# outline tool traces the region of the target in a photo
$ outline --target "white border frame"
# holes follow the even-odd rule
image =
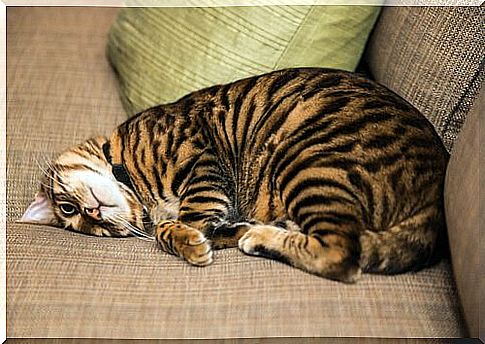
[[[1,37],[0,52],[0,103],[0,127],[1,131],[0,138],[0,338],[3,342],[6,338],[6,5],[0,1],[0,16],[1,26],[0,33]]]
[[[76,0],[65,2],[68,0],[0,0],[0,18],[1,26],[0,33],[1,37],[0,52],[0,128],[1,132],[0,137],[0,339],[3,343],[6,339],[6,228],[6,107],[6,55],[7,43],[6,14],[7,7],[14,6],[82,6],[115,7],[147,6],[154,7],[206,7],[229,6],[251,6],[274,5],[369,5],[392,6],[481,6],[485,0],[162,0],[135,0],[127,0],[132,4],[126,4],[121,0]]]

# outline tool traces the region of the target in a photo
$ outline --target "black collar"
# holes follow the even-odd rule
[[[110,152],[110,144],[108,140],[107,142],[103,144],[102,149],[105,157],[108,162],[112,167],[112,172],[115,177],[117,181],[122,183],[132,190],[139,202],[143,205],[142,200],[138,194],[131,181],[129,174],[125,168],[123,164],[112,164],[112,158]],[[151,219],[145,206],[143,206],[143,224],[145,231],[153,232],[153,225]]]
[[[112,162],[112,158],[110,152],[110,145],[109,141],[105,143],[104,143],[102,147],[103,152],[105,157],[108,162],[112,167],[112,172],[115,177],[117,181],[121,182],[137,194],[135,189],[134,188],[129,175],[125,168],[123,164],[113,164]]]

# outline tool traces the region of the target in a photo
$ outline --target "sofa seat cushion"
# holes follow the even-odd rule
[[[128,113],[133,114],[157,104],[173,101],[188,93],[204,87],[225,83],[246,77],[288,67],[311,66],[331,67],[352,70],[356,67],[370,31],[379,12],[379,7],[366,6],[260,6],[230,7],[168,8],[128,8],[121,11],[111,30],[108,45],[108,55],[119,77],[121,96]]]
[[[28,226],[10,223],[7,237],[8,251],[8,320],[7,334],[16,337],[94,337],[117,338],[215,338],[238,337],[312,336],[434,337],[464,336],[458,302],[449,263],[445,261],[434,267],[419,272],[392,276],[364,275],[358,283],[349,285],[323,279],[300,271],[278,262],[244,255],[236,249],[216,251],[214,264],[204,268],[191,266],[180,259],[161,252],[155,243],[134,238],[118,239],[90,237],[49,227]]]

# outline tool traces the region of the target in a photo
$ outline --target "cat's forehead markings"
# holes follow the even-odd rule
[[[85,156],[81,155],[77,152],[73,151],[68,151],[63,154],[58,158],[58,162],[63,163],[67,163],[67,164],[76,162],[81,161],[91,161],[92,157]]]
[[[87,171],[92,172],[98,174],[102,174],[100,170],[101,169],[96,168],[96,166],[90,166],[90,165],[83,162],[75,162],[77,163],[67,164],[68,165],[61,164],[57,164],[60,168],[62,170],[66,172],[79,171]]]
[[[94,157],[89,158],[87,157],[81,156],[73,152],[66,152],[57,159],[56,164],[64,167],[64,171],[70,172],[78,170],[81,171],[90,171],[102,175],[106,175],[106,165],[102,164],[99,160]]]

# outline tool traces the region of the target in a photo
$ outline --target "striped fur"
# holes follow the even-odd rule
[[[157,106],[139,114],[119,126],[109,139],[112,163],[124,166],[140,200],[128,190],[123,191],[134,210],[129,221],[133,226],[144,228],[139,212],[142,205],[147,208],[154,226],[153,232],[145,225],[145,231],[154,235],[164,251],[181,256],[196,266],[212,263],[212,249],[238,246],[244,253],[276,259],[319,276],[349,282],[355,281],[361,272],[397,273],[421,268],[429,263],[444,225],[442,207],[442,189],[447,159],[447,153],[432,126],[416,109],[387,89],[358,75],[341,71],[309,68],[283,70],[197,91],[174,103]],[[81,145],[82,154],[92,154],[109,172],[111,167],[98,149],[103,140]]]

